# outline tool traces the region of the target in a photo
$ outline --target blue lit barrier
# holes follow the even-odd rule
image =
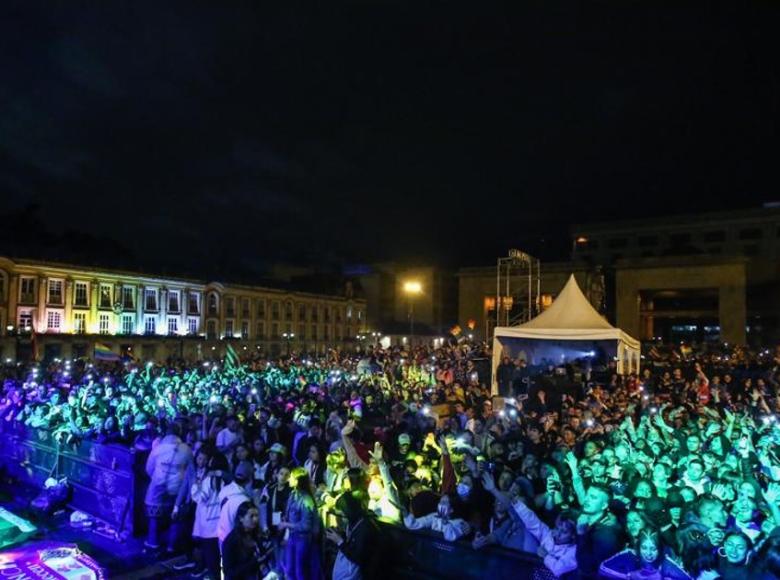
[[[468,541],[450,542],[445,541],[440,534],[426,531],[413,531],[400,527],[382,524],[389,545],[382,548],[391,555],[386,559],[393,572],[387,577],[398,578],[457,578],[461,580],[480,580],[484,578],[512,578],[516,580],[554,580],[555,576],[545,567],[541,559],[534,554],[518,552],[495,546],[474,550]]]
[[[143,500],[142,489],[145,455],[124,446],[104,444],[86,440],[73,445],[61,445],[59,449],[50,431],[31,428],[18,423],[2,422],[0,426],[0,463],[12,477],[39,488],[52,473],[67,477],[73,491],[70,505],[115,527],[131,533],[138,528],[142,517]]]

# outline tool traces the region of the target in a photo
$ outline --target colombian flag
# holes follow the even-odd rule
[[[113,352],[109,346],[103,343],[95,343],[94,348],[94,360],[111,361],[116,361],[120,360],[120,356],[116,353]]]

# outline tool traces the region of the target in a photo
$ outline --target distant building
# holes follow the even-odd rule
[[[598,303],[610,321],[632,335],[643,340],[659,338],[667,342],[717,342],[765,344],[779,340],[780,302],[780,207],[769,206],[753,210],[705,213],[664,218],[627,220],[572,227],[572,254],[570,262],[542,263],[541,303],[550,302],[563,285],[568,274],[574,273],[579,284],[594,304]],[[459,273],[459,319],[461,324],[470,318],[476,318],[479,333],[489,334],[496,294],[495,267],[461,269]]]
[[[352,349],[356,344],[356,335],[366,329],[366,300],[351,297],[351,292],[341,296],[141,274],[54,263],[0,258],[0,358],[31,358],[35,347],[37,358],[92,356],[95,343],[105,344],[118,354],[128,354],[144,360],[163,360],[168,357],[207,358],[223,354],[226,339],[234,342],[237,349],[246,351],[252,349],[273,357],[289,350],[323,353],[328,348]]]
[[[352,269],[350,273],[366,298],[368,311],[367,318],[369,330],[392,338],[392,343],[403,343],[405,337],[409,342],[413,332],[416,342],[432,342],[446,337],[457,318],[457,281],[453,272],[430,266],[408,266],[392,263],[381,263]]]

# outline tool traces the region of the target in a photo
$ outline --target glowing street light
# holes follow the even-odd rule
[[[414,297],[421,294],[423,290],[422,285],[418,280],[409,280],[403,283],[403,290],[409,299],[409,311],[410,331],[410,335],[413,343],[414,335],[414,313],[413,309],[414,301]]]
[[[407,281],[403,284],[403,289],[406,294],[410,295],[414,295],[422,293],[422,284],[418,281],[411,280]]]

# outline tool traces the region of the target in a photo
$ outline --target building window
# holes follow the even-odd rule
[[[619,248],[623,248],[627,246],[627,238],[614,238],[609,240],[608,240],[607,244],[608,248],[613,248],[611,249]]]
[[[352,306],[350,305],[351,306],[347,306],[346,313],[346,318],[349,320],[353,319],[352,318]]]
[[[168,320],[167,331],[169,335],[174,335],[178,333],[178,318],[174,317],[169,317]]]
[[[277,323],[273,323],[271,329],[271,338],[274,339],[278,339],[280,335],[279,334],[279,324]]]
[[[337,323],[341,323],[343,319],[343,309],[340,307],[335,307],[335,318]]]
[[[261,321],[257,322],[256,329],[256,338],[261,339],[265,338],[265,323]]]
[[[638,246],[643,247],[648,247],[657,245],[658,241],[658,236],[640,236],[637,241]]]
[[[362,310],[358,310],[357,313],[357,317],[358,321],[362,321],[363,317],[363,313]]]
[[[302,323],[298,325],[298,335],[301,341],[306,339],[306,332],[305,334],[306,325]]]
[[[743,247],[743,253],[747,256],[757,256],[759,253],[759,246],[755,244],[750,244],[752,245],[747,245]]]
[[[266,303],[265,299],[259,299],[257,302],[257,317],[260,318],[264,319],[266,316]]]
[[[272,320],[279,320],[280,316],[280,306],[279,302],[275,301],[273,301],[271,307],[271,314]]]
[[[310,330],[309,337],[311,340],[318,340],[317,329],[317,325],[315,324],[311,324],[310,326]]]
[[[100,289],[99,308],[112,308],[112,289],[110,285],[101,285]]]
[[[225,337],[227,338],[231,338],[233,337],[234,327],[234,323],[232,319],[230,319],[225,321]]]
[[[32,313],[28,311],[19,314],[19,324],[18,324],[20,331],[25,332],[31,332],[33,327],[32,324]]]
[[[63,305],[63,280],[49,280],[48,287],[48,303],[55,305]]]
[[[691,237],[690,233],[677,233],[679,234],[674,234],[670,236],[670,241],[673,246],[677,246],[689,244],[691,241]]]
[[[325,306],[324,309],[324,322],[328,324],[331,320],[331,309],[329,306]]]
[[[306,320],[306,308],[305,304],[299,304],[298,311],[298,321],[302,321]]]
[[[330,327],[327,325],[325,325],[324,328],[324,340],[326,341],[330,340]]]
[[[208,315],[216,316],[218,312],[218,302],[217,297],[215,293],[211,293],[208,297]]]
[[[763,238],[763,230],[756,228],[751,228],[749,229],[741,230],[739,233],[739,240],[755,240]]]
[[[109,328],[110,318],[108,314],[99,314],[99,334],[109,334]]]
[[[188,321],[188,333],[191,335],[196,335],[198,334],[199,326],[199,320],[196,318],[189,318]]]
[[[338,341],[342,341],[343,337],[343,327],[339,325],[339,326],[336,327],[336,340]]]
[[[35,294],[36,282],[35,278],[28,277],[26,278],[21,278],[20,285],[20,302],[29,304],[36,302]]]
[[[80,307],[88,307],[88,287],[86,282],[75,282],[74,289],[74,300],[73,305]]]
[[[61,313],[57,311],[49,311],[47,315],[47,331],[59,332],[61,325]]]
[[[123,315],[121,319],[121,326],[122,334],[127,335],[132,335],[134,332],[133,316],[129,315]]]
[[[207,340],[214,340],[217,338],[216,325],[216,321],[210,319],[207,323]]]
[[[315,305],[314,304],[311,308],[311,315],[310,320],[314,322],[318,322],[319,318],[319,308]]]
[[[180,294],[178,290],[169,290],[168,295],[168,312],[176,313],[180,312]]]
[[[131,287],[122,287],[122,304],[123,308],[128,309],[134,309],[134,289]]]
[[[235,297],[226,297],[225,302],[226,312],[226,316],[235,316]]]
[[[156,317],[152,316],[148,316],[145,320],[144,330],[146,334],[156,334]]]
[[[292,321],[293,317],[293,305],[290,301],[285,304],[285,320],[288,321]]]
[[[247,298],[243,298],[242,301],[242,316],[246,318],[250,317],[250,300]]]
[[[86,312],[75,312],[74,315],[74,333],[79,334],[86,334]]]
[[[192,314],[196,315],[200,314],[199,305],[199,294],[191,292],[188,295],[188,314]]]
[[[248,339],[249,337],[249,321],[245,320],[243,321],[242,322],[241,333],[242,339]]]
[[[146,311],[157,311],[157,289],[151,289],[147,288],[144,293],[145,297],[144,303]],[[147,317],[147,322],[149,319]]]
[[[726,239],[726,235],[724,231],[712,231],[703,233],[703,240],[706,242],[712,242],[710,243],[719,242],[724,242]]]

